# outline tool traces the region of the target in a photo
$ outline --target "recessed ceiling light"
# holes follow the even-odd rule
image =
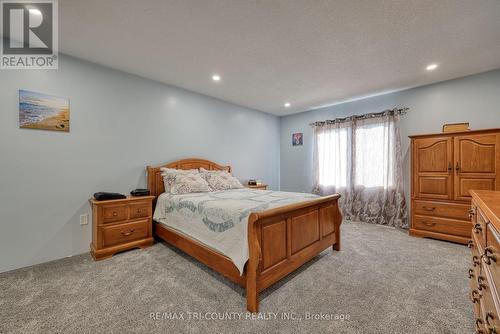
[[[288,102],[286,102],[285,104],[284,102],[284,107],[288,108],[289,107],[292,105]]]
[[[435,70],[438,66],[437,64],[431,64],[429,65],[425,68],[429,71]]]
[[[214,74],[212,77],[212,80],[216,82],[220,81],[221,79],[221,78],[218,74]]]

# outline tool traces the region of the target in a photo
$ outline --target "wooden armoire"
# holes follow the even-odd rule
[[[472,227],[469,212],[471,208],[471,199],[470,190],[500,190],[500,128],[456,133],[446,133],[410,136],[412,152],[412,176],[411,225],[409,233],[414,236],[428,237],[456,242],[465,244],[470,240]]]

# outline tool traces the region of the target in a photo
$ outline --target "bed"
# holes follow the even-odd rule
[[[231,167],[221,165],[204,159],[186,159],[155,167],[147,167],[148,175],[148,188],[155,199],[155,218],[154,230],[155,236],[183,251],[229,279],[245,289],[247,293],[247,309],[251,312],[258,312],[258,293],[280,280],[329,247],[340,251],[340,226],[342,219],[338,206],[339,195],[320,197],[308,194],[277,192],[264,190],[236,189],[207,193],[199,193],[180,195],[165,194],[160,168],[222,170],[231,171]],[[203,204],[203,210],[198,209]]]

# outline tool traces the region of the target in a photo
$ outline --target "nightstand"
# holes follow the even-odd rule
[[[134,197],[130,196],[125,199],[101,201],[96,201],[94,198],[89,201],[92,207],[92,242],[90,245],[92,258],[99,260],[111,257],[116,253],[135,248],[144,248],[153,245],[152,228],[152,218],[153,202],[154,196],[150,196]]]
[[[253,189],[263,190],[267,190],[267,186],[266,184],[256,185],[250,185],[246,184],[245,187]]]

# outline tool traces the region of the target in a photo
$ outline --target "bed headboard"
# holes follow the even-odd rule
[[[203,168],[209,170],[226,170],[231,173],[231,166],[223,166],[213,162],[207,160],[194,158],[185,159],[173,162],[156,167],[147,166],[147,171],[148,189],[151,195],[157,197],[165,191],[164,187],[163,178],[162,179],[160,168],[167,167],[165,168],[182,169],[194,169]]]

